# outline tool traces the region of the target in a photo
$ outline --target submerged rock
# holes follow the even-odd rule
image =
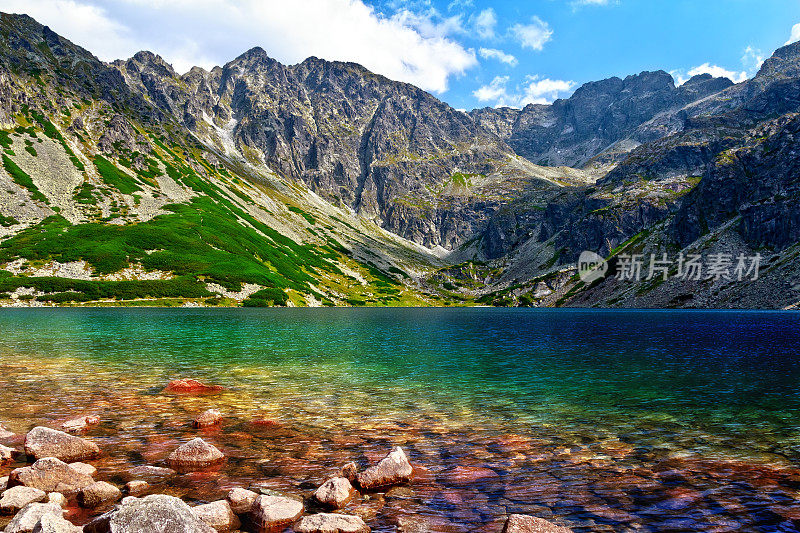
[[[100,451],[97,445],[89,440],[74,436],[61,431],[39,426],[31,430],[26,436],[24,446],[27,454],[37,459],[48,457],[54,457],[67,462],[79,461],[85,459],[90,459],[99,456]]]
[[[170,465],[174,467],[183,469],[202,468],[218,464],[224,461],[225,457],[220,450],[198,437],[182,445],[170,454],[167,460]]]
[[[363,520],[363,519],[357,516],[334,513],[321,513],[303,517],[299,523],[294,529],[298,533],[368,533],[370,529]]]
[[[343,477],[336,477],[328,480],[321,485],[314,493],[314,498],[320,503],[325,506],[335,508],[341,508],[352,498],[355,491],[349,480]]]
[[[192,394],[216,392],[224,390],[224,387],[216,385],[208,385],[194,379],[188,378],[171,381],[165,388],[164,392],[184,394]]]
[[[203,428],[212,426],[217,425],[221,423],[223,418],[221,412],[216,409],[210,409],[205,411],[196,417],[193,421],[193,426],[196,428]]]
[[[9,486],[22,485],[39,489],[49,493],[55,491],[67,494],[73,493],[95,482],[92,477],[78,472],[62,461],[56,458],[49,457],[38,460],[30,466],[16,469],[12,471],[9,477]]]
[[[146,481],[138,480],[134,480],[127,483],[124,488],[125,493],[130,496],[138,496],[145,493],[149,490],[150,486]]]
[[[47,498],[47,494],[42,490],[31,487],[19,486],[15,486],[3,492],[0,498],[0,514],[9,515],[14,514],[27,505],[31,503],[43,502]]]
[[[79,533],[83,532],[83,528],[75,525],[62,517],[54,514],[47,513],[42,516],[36,526],[33,528],[32,533]]]
[[[251,511],[255,502],[259,495],[258,493],[242,488],[237,487],[231,490],[227,495],[227,500],[234,513],[239,514],[246,514]]]
[[[226,500],[220,500],[211,503],[199,505],[192,508],[193,511],[198,518],[216,530],[225,532],[239,529],[241,524],[239,519],[234,513],[229,504]]]
[[[107,503],[118,501],[122,496],[121,491],[115,486],[109,483],[102,481],[98,481],[82,489],[78,496],[79,503],[82,507],[91,508],[95,508]]]
[[[555,525],[551,522],[540,518],[527,515],[513,514],[509,516],[504,528],[503,533],[571,533],[571,529]]]
[[[17,513],[8,525],[6,526],[5,533],[32,533],[34,529],[39,525],[43,516],[48,515],[52,515],[61,519],[63,511],[61,507],[57,505],[49,503],[32,503],[27,505]]]
[[[0,424],[0,439],[6,439],[14,436],[16,435],[12,432],[7,430],[7,428],[2,424]]]
[[[147,465],[144,465],[132,468],[129,472],[133,477],[140,478],[149,482],[160,482],[177,475],[176,471],[172,469]]]
[[[83,528],[85,533],[216,533],[214,529],[198,518],[189,506],[178,498],[165,495],[151,495],[143,498],[127,497],[119,507],[108,512],[93,520]]]
[[[87,431],[92,427],[98,425],[100,422],[100,418],[96,416],[83,416],[66,421],[60,427],[65,431],[71,433],[81,433]]]
[[[364,489],[371,489],[406,482],[410,480],[413,473],[413,469],[401,447],[394,447],[396,448],[377,464],[357,474],[357,482]]]
[[[272,531],[279,530],[294,523],[303,513],[303,506],[302,502],[289,498],[278,496],[260,495],[255,501],[249,515],[250,519],[255,525],[263,530],[268,530]]]

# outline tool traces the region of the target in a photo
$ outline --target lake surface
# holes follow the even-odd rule
[[[377,531],[423,529],[445,532],[498,531],[497,519],[510,512],[531,513],[583,531],[798,531],[800,521],[800,314],[772,312],[539,310],[527,309],[5,309],[0,312],[0,421],[16,433],[83,414],[98,414],[103,422],[88,434],[104,451],[96,478],[123,484],[132,465],[160,465],[175,447],[198,434],[224,451],[230,460],[218,471],[181,475],[154,488],[196,502],[220,499],[232,486],[253,486],[309,496],[318,485],[350,459],[364,467],[382,458],[394,444],[403,446],[418,471],[413,483],[352,502],[344,511],[358,513]],[[171,379],[191,377],[226,386],[225,392],[203,397],[174,396],[160,392]],[[190,419],[207,408],[219,408],[227,417],[222,428],[191,430]],[[76,522],[89,518],[72,509]],[[252,424],[259,418],[275,424]]]

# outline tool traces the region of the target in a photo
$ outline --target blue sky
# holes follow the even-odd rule
[[[195,64],[207,68],[224,63],[253,46],[261,46],[274,58],[291,65],[313,54],[328,59],[357,61],[376,72],[423,87],[457,108],[507,105],[519,107],[532,102],[549,102],[558,97],[566,97],[584,82],[663,68],[680,81],[695,73],[725,74],[737,81],[753,75],[762,60],[788,41],[800,39],[800,0],[533,0],[529,1],[433,0],[0,0],[0,11],[25,12],[106,60],[129,57],[142,48],[155,51],[183,73]]]

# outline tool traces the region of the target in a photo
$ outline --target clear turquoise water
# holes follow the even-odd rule
[[[579,530],[610,531],[795,531],[800,511],[795,505],[800,487],[800,314],[764,312],[537,310],[509,309],[267,309],[263,310],[61,309],[7,309],[0,312],[0,420],[16,431],[81,412],[100,412],[104,422],[95,437],[115,449],[100,469],[112,479],[130,464],[157,463],[163,458],[153,444],[157,436],[178,441],[192,434],[181,422],[200,409],[217,405],[229,415],[229,423],[211,438],[243,455],[216,478],[193,490],[187,479],[171,486],[189,499],[209,499],[225,485],[271,480],[277,488],[302,492],[344,460],[355,458],[365,465],[398,442],[428,474],[410,487],[416,495],[380,496],[383,502],[372,519],[375,529],[391,529],[409,512],[437,522],[442,530],[480,528],[506,512],[522,511],[562,520]],[[170,379],[192,376],[230,389],[214,398],[170,398],[159,392]],[[256,431],[246,422],[261,415],[281,421],[284,429],[242,442],[241,434]],[[257,471],[245,460],[269,452],[277,463],[273,471]],[[495,475],[477,479],[457,468],[490,468]]]

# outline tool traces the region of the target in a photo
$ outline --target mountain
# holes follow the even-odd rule
[[[0,15],[0,129],[3,165],[0,177],[0,301],[6,304],[181,305],[536,305],[788,307],[800,300],[800,279],[791,265],[800,233],[795,199],[798,173],[796,139],[800,106],[800,44],[778,49],[753,79],[740,83],[701,74],[676,87],[671,75],[660,71],[584,84],[569,98],[551,104],[460,112],[420,89],[370,72],[360,65],[309,58],[296,65],[283,65],[257,47],[210,71],[195,67],[182,76],[160,57],[147,51],[107,64],[25,15]],[[586,286],[577,278],[575,262],[582,250],[595,250],[616,266],[621,254],[682,253],[763,254],[765,276],[751,283],[729,283],[725,280],[628,282],[609,277]]]

